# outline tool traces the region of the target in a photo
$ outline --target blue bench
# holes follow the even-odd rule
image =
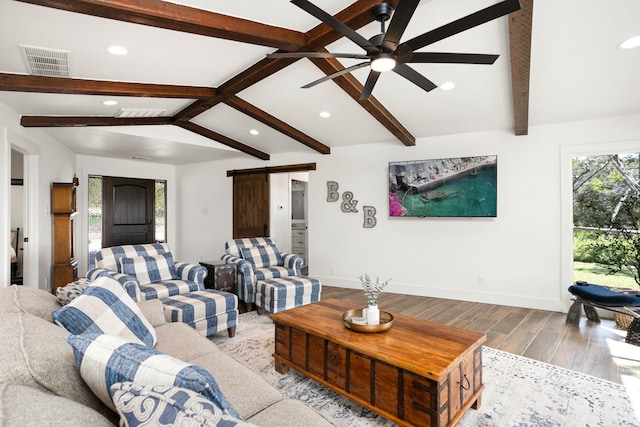
[[[578,282],[578,284],[570,286],[568,290],[575,297],[574,301],[567,314],[566,323],[578,324],[580,320],[583,305],[587,319],[597,322],[601,321],[595,308],[602,309],[634,317],[627,331],[625,342],[636,345],[640,345],[640,294],[626,293],[599,285],[582,282]]]

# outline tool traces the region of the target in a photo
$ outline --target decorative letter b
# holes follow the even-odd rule
[[[376,226],[377,222],[377,221],[375,217],[376,211],[375,207],[371,206],[363,206],[363,212],[364,220],[363,227],[366,228],[372,228]]]
[[[338,189],[339,187],[338,183],[334,181],[327,181],[327,202],[334,202],[338,201],[339,197]]]

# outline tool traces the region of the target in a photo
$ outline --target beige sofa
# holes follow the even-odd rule
[[[23,426],[64,425],[100,427],[117,425],[119,418],[99,400],[85,384],[77,371],[72,348],[66,341],[69,332],[52,322],[51,312],[60,307],[57,298],[45,291],[20,286],[0,287],[0,335],[2,339],[0,354],[0,426]],[[329,422],[299,401],[284,398],[282,394],[246,367],[224,353],[218,347],[185,324],[179,323],[166,323],[160,300],[150,300],[139,304],[145,316],[154,327],[158,338],[156,349],[186,362],[203,367],[211,373],[234,408],[245,420],[259,426],[332,426]]]

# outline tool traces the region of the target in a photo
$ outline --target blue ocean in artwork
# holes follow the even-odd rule
[[[410,185],[414,188],[405,189],[395,188],[390,190],[390,215],[397,216],[397,210],[391,207],[394,201],[401,203],[403,216],[434,217],[497,217],[497,167],[495,160],[480,167],[457,173],[452,170],[449,177],[438,177],[437,181],[442,181],[436,185],[428,178],[413,181]]]

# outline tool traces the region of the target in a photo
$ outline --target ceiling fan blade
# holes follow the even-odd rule
[[[334,53],[324,52],[282,52],[280,53],[273,53],[265,55],[268,58],[343,58],[354,59],[369,60],[368,56],[361,54]]]
[[[378,48],[372,45],[372,43],[352,29],[323,10],[306,0],[291,0],[292,3],[323,22],[364,49],[369,54],[375,54],[379,52]]]
[[[436,42],[456,34],[511,13],[520,9],[520,4],[519,0],[505,0],[501,2],[464,17],[418,36],[399,45],[396,51],[400,54],[405,54],[419,49]]]
[[[393,52],[396,48],[418,5],[421,0],[401,0],[398,4],[383,39],[382,46],[389,52]]]
[[[314,81],[306,85],[302,86],[302,88],[310,88],[316,85],[335,78],[353,71],[364,67],[369,66],[369,62],[363,62],[336,72]]]
[[[492,65],[500,55],[484,54],[449,53],[416,52],[397,58],[405,63],[444,63],[467,64],[481,64]]]
[[[359,100],[364,100],[368,98],[371,94],[374,87],[381,73],[372,69],[369,74],[366,82],[360,96]]]
[[[397,63],[393,71],[415,84],[424,90],[428,92],[438,87],[432,82],[421,74],[414,70],[414,69],[403,63]]]

